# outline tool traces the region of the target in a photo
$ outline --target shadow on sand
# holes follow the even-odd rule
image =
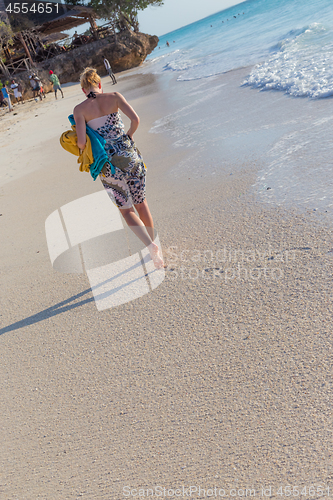
[[[94,298],[92,297],[87,298],[78,302],[72,303],[86,294],[91,293],[91,288],[89,288],[69,298],[31,316],[0,329],[0,335],[25,327],[39,322],[70,310],[81,306],[90,302],[94,302]]]
[[[133,276],[132,279],[128,279],[128,273],[131,275],[136,268],[141,267],[141,261],[135,263],[131,266],[104,280],[100,281],[93,286],[93,291],[90,287],[83,291],[42,311],[31,316],[0,329],[0,335],[12,331],[34,324],[57,315],[92,302],[96,303],[109,297],[112,297],[121,291],[125,293],[131,286],[142,282],[142,276]],[[127,300],[118,304],[128,302],[143,295],[148,292],[142,292],[136,295],[129,294]],[[73,302],[92,292],[95,295],[78,302]],[[126,281],[119,284],[119,278],[126,277]],[[113,307],[110,305],[101,309],[107,309]],[[151,291],[151,284],[148,291]],[[149,274],[145,274],[146,279]],[[100,288],[100,293],[96,292]],[[107,284],[107,289],[104,288]]]

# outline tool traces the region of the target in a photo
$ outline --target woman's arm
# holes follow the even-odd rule
[[[75,107],[73,112],[76,126],[77,138],[77,145],[81,151],[82,150],[84,149],[86,144],[86,124],[85,119],[83,115],[80,111],[79,107]]]
[[[120,93],[116,92],[115,94],[117,99],[118,108],[131,120],[131,124],[129,130],[128,128],[127,135],[132,138],[132,137],[134,133],[137,129],[139,125],[140,121],[139,117],[138,116],[135,112],[133,108],[130,106],[126,100]]]

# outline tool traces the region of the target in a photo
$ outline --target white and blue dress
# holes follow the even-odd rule
[[[134,205],[142,203],[145,199],[145,190],[146,168],[141,154],[134,142],[124,131],[124,125],[118,111],[89,121],[87,125],[98,132],[105,140],[105,149],[109,159],[115,169],[115,173],[112,174],[110,165],[106,163],[103,168],[100,175],[101,181],[103,185],[110,197],[118,207],[122,209],[129,208]]]

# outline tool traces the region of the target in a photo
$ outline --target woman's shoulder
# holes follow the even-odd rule
[[[109,93],[97,94],[95,98],[91,99],[86,99],[80,103],[75,106],[73,112],[75,119],[83,117],[85,120],[87,122],[98,117],[114,113],[118,111],[118,98],[115,92]]]
[[[73,110],[73,114],[82,114],[86,103],[86,101],[84,101],[75,106]]]
[[[99,97],[105,100],[109,100],[111,102],[118,102],[119,98],[119,96],[121,96],[122,95],[117,92],[113,92],[107,93],[103,92],[105,93],[99,95]]]
[[[99,95],[104,96],[115,97],[119,95],[121,95],[117,92],[107,92],[109,93],[103,92],[103,93]]]
[[[121,100],[125,98],[118,92],[111,92],[109,93],[104,93],[100,95],[103,96],[115,101],[119,102]]]

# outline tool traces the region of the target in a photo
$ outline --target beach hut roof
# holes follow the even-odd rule
[[[4,6],[5,4],[3,0],[0,0],[0,13],[7,18],[15,33],[16,32],[34,29],[45,35],[67,31],[77,26],[84,24],[92,19],[98,17],[92,8],[86,6],[65,4],[60,2],[51,2],[52,6],[52,12],[48,13],[45,9],[36,12],[35,4],[35,0],[26,0],[28,11],[25,15],[16,14],[13,12],[5,11]],[[39,1],[39,4],[47,3]],[[46,5],[50,6],[50,2]]]
[[[38,31],[44,34],[50,34],[68,30],[75,27],[89,22],[90,18],[92,17],[96,18],[97,17],[92,8],[84,6],[75,6],[67,5],[69,10],[58,17],[48,22],[44,22],[41,26],[38,26]],[[64,3],[59,5],[64,6]]]

